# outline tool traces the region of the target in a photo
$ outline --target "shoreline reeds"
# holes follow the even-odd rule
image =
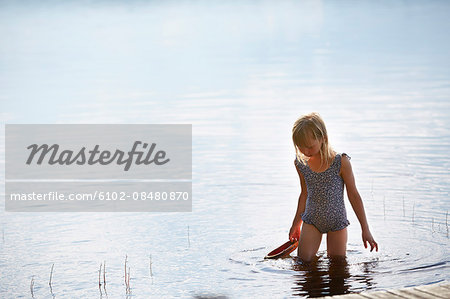
[[[33,276],[30,283],[30,289],[32,298],[34,298],[34,289],[33,291],[34,285],[34,276]]]
[[[125,258],[124,269],[125,272],[124,279],[126,290],[126,295],[131,294],[130,281],[130,267],[128,267],[128,274],[127,271],[127,254]]]

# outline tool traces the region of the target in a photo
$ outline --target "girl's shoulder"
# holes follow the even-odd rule
[[[334,159],[334,160],[338,160],[340,162],[343,160],[350,160],[351,158],[348,154],[344,153],[336,153]]]
[[[342,166],[346,167],[346,166],[350,165],[350,162],[351,158],[348,154],[344,153],[341,153],[340,156],[340,164],[342,169]]]
[[[334,158],[338,157],[339,159],[343,157],[347,158],[349,161],[351,158],[348,154],[344,153],[342,153],[334,152]]]
[[[346,153],[342,153],[341,155],[340,153],[341,158],[339,170],[340,175],[341,175],[346,172],[350,169],[351,169],[351,166],[350,161],[351,157],[347,154]]]
[[[347,158],[349,161],[351,158],[348,154],[344,153],[341,153],[340,156],[343,157]]]
[[[302,168],[306,166],[304,162],[303,164],[303,161],[299,160],[297,156],[295,156],[295,158],[294,162],[295,166],[299,169],[304,169]]]

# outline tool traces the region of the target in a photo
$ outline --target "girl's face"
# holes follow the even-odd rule
[[[299,147],[299,149],[305,156],[310,157],[314,156],[318,154],[319,154],[322,142],[318,140],[314,139],[312,139],[306,144]]]

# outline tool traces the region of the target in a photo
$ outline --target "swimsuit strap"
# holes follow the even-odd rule
[[[295,163],[298,168],[301,168],[307,166],[305,165],[300,161],[299,161],[297,157],[295,157],[295,158]]]
[[[340,154],[336,154],[336,155],[331,165],[330,164],[330,168],[334,168],[335,170],[339,171],[341,166],[341,156]]]

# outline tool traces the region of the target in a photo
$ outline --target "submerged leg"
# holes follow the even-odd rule
[[[314,225],[303,223],[298,248],[298,257],[302,260],[308,262],[312,261],[316,254],[319,248],[322,239],[322,235]]]
[[[338,231],[330,232],[327,233],[327,253],[329,257],[345,256],[346,254],[347,236],[347,228]]]

